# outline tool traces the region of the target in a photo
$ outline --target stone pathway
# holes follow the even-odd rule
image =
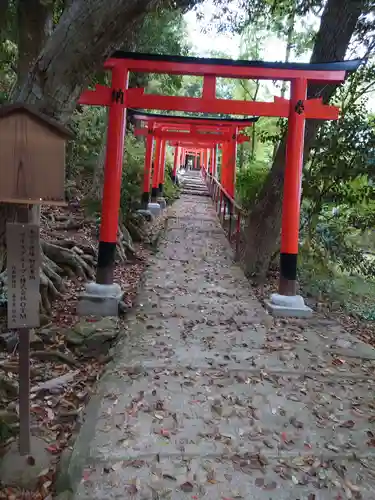
[[[138,308],[131,317],[116,350],[117,358],[98,387],[99,413],[95,414],[94,401],[90,407],[78,442],[90,442],[88,452],[82,457],[85,467],[74,499],[195,500],[283,500],[322,500],[359,498],[371,500],[375,498],[375,449],[374,350],[351,337],[336,323],[315,314],[311,320],[272,320],[253,296],[248,283],[239,267],[233,261],[232,254],[208,197],[184,194],[169,210],[168,228],[164,240],[146,272],[146,282]],[[195,174],[187,174],[190,184]]]

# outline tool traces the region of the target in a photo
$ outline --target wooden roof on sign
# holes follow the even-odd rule
[[[65,139],[69,139],[73,138],[75,134],[70,130],[62,125],[57,121],[50,117],[42,113],[34,106],[22,103],[15,103],[11,104],[0,106],[0,120],[17,113],[23,113],[28,115],[38,121],[43,125],[49,128],[58,135],[62,136]]]

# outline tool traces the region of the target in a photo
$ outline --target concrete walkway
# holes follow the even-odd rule
[[[99,413],[95,413],[95,400],[90,406],[77,446],[85,442],[90,448],[80,457],[84,462],[84,471],[75,498],[95,500],[125,499],[218,500],[287,500],[375,499],[375,448],[374,351],[350,336],[334,322],[317,315],[309,320],[293,320],[273,322],[253,296],[248,283],[239,267],[233,262],[232,252],[220,227],[210,199],[189,193],[182,196],[169,211],[168,229],[159,251],[150,262],[138,309],[131,317],[117,349],[117,358],[98,388]],[[194,174],[187,174],[188,192],[193,190],[191,184],[201,182]],[[205,188],[201,185],[198,191],[202,195]]]

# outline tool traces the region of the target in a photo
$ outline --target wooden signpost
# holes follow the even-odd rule
[[[8,327],[18,329],[19,333],[19,404],[20,426],[19,449],[22,456],[30,453],[30,339],[30,328],[39,326],[39,293],[41,256],[39,238],[39,228],[38,224],[22,223],[8,223],[6,236],[7,240],[7,264],[8,286]]]
[[[0,162],[0,201],[8,203],[65,205],[65,146],[66,140],[71,134],[56,122],[35,111],[32,107],[16,104],[0,107],[0,149],[1,153]]]
[[[30,454],[31,441],[30,436],[30,329],[40,325],[40,277],[41,257],[39,223],[29,222],[30,206],[44,204],[61,205],[65,204],[64,182],[65,178],[65,141],[73,135],[58,123],[31,107],[20,104],[0,107],[0,176],[2,180],[0,184],[0,202],[13,203],[17,204],[17,222],[8,222],[6,235],[7,249],[8,303],[8,328],[17,329],[19,334],[19,404],[20,426],[19,449],[21,456]]]

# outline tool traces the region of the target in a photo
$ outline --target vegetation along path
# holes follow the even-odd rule
[[[94,411],[94,402],[88,407],[87,418],[76,446],[87,440],[90,428],[94,435],[85,456],[82,476],[75,499],[178,499],[315,500],[356,498],[373,499],[375,488],[375,420],[374,385],[375,350],[351,336],[336,323],[317,314],[312,319],[273,321],[255,298],[241,270],[233,261],[233,256],[209,198],[203,196],[204,186],[193,190],[194,176],[189,174],[188,189],[169,211],[168,229],[159,251],[151,261],[138,308],[131,317],[117,350],[117,358],[98,388],[99,411]]]

